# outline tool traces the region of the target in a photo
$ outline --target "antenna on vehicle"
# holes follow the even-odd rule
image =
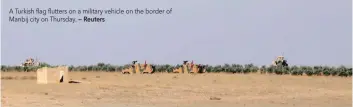
[[[31,62],[35,65],[33,66],[39,66],[37,65],[38,63],[38,59],[36,55],[34,58],[34,62]]]

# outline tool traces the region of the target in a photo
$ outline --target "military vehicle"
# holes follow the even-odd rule
[[[284,59],[284,56],[279,56],[276,58],[277,59],[273,61],[272,64],[274,66],[288,66],[287,60]]]
[[[206,68],[205,65],[198,64],[194,64],[193,61],[190,63],[186,60],[187,61],[183,61],[183,65],[181,65],[177,66],[177,68],[173,70],[173,73],[202,73],[206,72]]]
[[[145,64],[141,64],[137,62],[139,61],[134,60],[136,61],[132,61],[132,64],[129,66],[130,67],[122,70],[122,74],[150,74],[154,73],[155,69],[155,66],[151,65],[152,64],[147,64],[145,60]]]
[[[33,67],[41,65],[40,64],[40,63],[37,59],[35,60],[32,58],[28,58],[28,60],[27,58],[23,64],[22,62],[22,66],[25,67]]]

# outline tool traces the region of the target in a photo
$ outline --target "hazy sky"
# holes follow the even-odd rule
[[[61,0],[55,1],[41,0],[2,0],[1,64],[19,64],[29,57],[37,57],[42,61],[52,64],[71,64],[75,65],[94,64],[101,62],[116,64],[125,64],[135,60],[142,62],[146,59],[149,63],[162,64],[178,64],[185,60],[192,60],[196,63],[213,64],[236,63],[242,64],[251,63],[258,65],[270,64],[272,60],[283,52],[289,64],[304,65],[351,65],[352,59],[352,33],[351,0]],[[173,8],[172,14],[168,15],[114,15],[98,16],[107,18],[105,23],[45,23],[37,24],[9,23],[9,9],[14,7],[53,8],[67,9],[91,8],[128,8],[132,9],[139,8]],[[84,15],[71,17],[82,18]]]

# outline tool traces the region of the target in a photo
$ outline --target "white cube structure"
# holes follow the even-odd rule
[[[40,84],[57,83],[67,83],[69,82],[68,71],[68,67],[66,66],[60,66],[58,67],[52,68],[48,67],[44,67],[37,70],[37,83]]]

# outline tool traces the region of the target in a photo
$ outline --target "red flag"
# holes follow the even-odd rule
[[[191,66],[192,68],[193,66],[193,61],[192,59]]]

